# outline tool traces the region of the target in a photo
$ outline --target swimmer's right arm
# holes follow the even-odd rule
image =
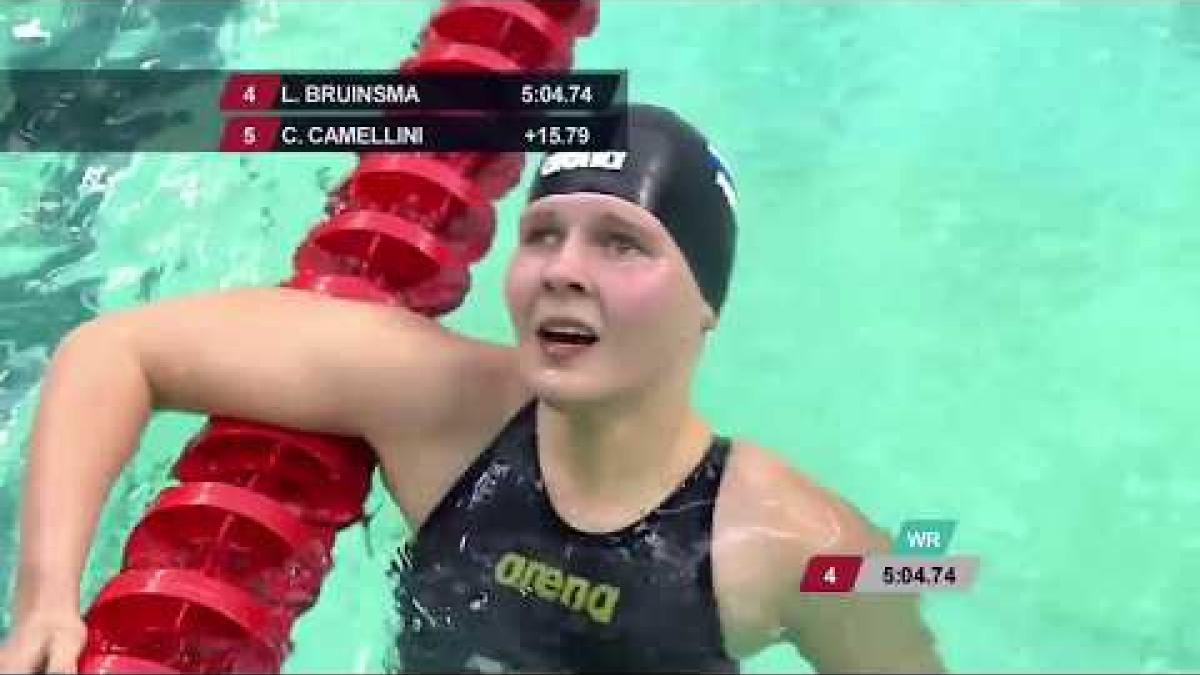
[[[488,373],[503,375],[503,351],[453,334],[432,321],[404,309],[329,298],[290,289],[256,288],[232,290],[173,299],[103,315],[74,329],[61,341],[47,367],[30,439],[22,510],[18,580],[14,605],[15,632],[20,632],[22,617],[79,612],[79,583],[101,507],[114,481],[135,450],[151,413],[157,409],[183,410],[251,419],[299,429],[368,437],[389,434],[384,427],[402,424],[412,433],[435,432],[472,408],[472,396],[486,395]],[[465,388],[466,367],[483,379]],[[12,644],[0,653],[0,667],[11,657]]]

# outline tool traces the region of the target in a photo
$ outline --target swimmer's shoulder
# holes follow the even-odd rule
[[[516,348],[479,339],[433,324],[429,329],[435,333],[424,347],[430,352],[425,357],[428,370],[417,384],[394,379],[380,384],[383,389],[379,422],[373,425],[369,439],[379,458],[382,478],[398,507],[412,523],[421,523],[469,466],[531,397],[519,375]],[[388,414],[388,398],[401,402],[414,395],[436,402],[425,406],[418,423],[411,415]]]
[[[714,582],[730,649],[745,658],[781,639],[784,608],[779,603],[800,585],[809,558],[820,553],[860,553],[887,549],[887,536],[847,499],[783,458],[782,453],[744,438],[734,438],[717,502],[713,535]]]
[[[887,537],[882,530],[873,524],[861,510],[848,499],[784,458],[782,453],[745,438],[734,438],[719,501],[726,502],[731,511],[760,524],[774,524],[771,528],[783,539],[800,548],[824,549],[840,544],[880,543],[879,536]]]
[[[744,659],[775,643],[791,644],[819,672],[946,672],[936,649],[936,638],[921,618],[917,594],[804,593],[800,589],[810,557],[820,554],[880,555],[890,550],[890,538],[848,500],[788,463],[777,453],[752,443],[736,443],[718,503],[713,562],[714,576],[728,649]]]
[[[517,352],[515,347],[474,337],[422,318],[417,320],[423,340],[409,340],[409,346],[417,351],[411,356],[415,362],[410,371],[419,377],[388,376],[407,374],[400,369],[379,368],[375,384],[378,401],[377,433],[391,437],[410,438],[409,433],[416,429],[422,440],[448,440],[490,428],[498,418],[504,418],[518,408],[527,395],[518,371]],[[394,410],[412,408],[404,403],[415,397],[428,401],[418,418],[394,416]]]

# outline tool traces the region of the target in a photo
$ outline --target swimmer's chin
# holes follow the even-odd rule
[[[525,388],[529,393],[553,409],[563,412],[585,410],[600,407],[611,401],[622,397],[622,392],[611,384],[599,381],[590,374],[576,371],[562,370],[543,366],[534,368],[524,374]]]
[[[520,356],[520,375],[527,391],[533,396],[557,409],[577,409],[601,406],[610,401],[622,398],[626,393],[621,381],[622,376],[605,364],[585,355],[583,358],[560,362],[547,358],[536,344],[523,349]]]
[[[535,397],[556,409],[572,409],[600,403],[609,397],[596,390],[595,386],[585,382],[570,381],[575,378],[564,377],[565,373],[542,373],[525,379],[527,388]]]

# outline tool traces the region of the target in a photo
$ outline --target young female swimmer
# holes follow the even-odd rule
[[[628,152],[544,158],[520,223],[520,240],[508,267],[505,295],[518,343],[510,347],[470,339],[409,311],[276,288],[240,289],[166,300],[101,316],[76,328],[61,343],[48,366],[30,443],[13,632],[0,650],[0,672],[74,672],[83,637],[78,585],[101,505],[154,409],[170,409],[233,416],[304,429],[365,437],[377,451],[386,486],[416,532],[393,564],[402,629],[396,644],[397,666],[406,671],[737,671],[738,661],[782,640],[792,643],[820,671],[942,672],[932,639],[912,595],[805,594],[799,590],[803,570],[812,554],[887,552],[889,539],[850,505],[754,443],[717,434],[691,405],[691,381],[707,332],[717,324],[732,268],[735,236],[733,185],[705,137],[674,113],[648,104],[630,107]]]

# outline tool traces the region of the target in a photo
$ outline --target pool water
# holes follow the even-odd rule
[[[1200,459],[1195,397],[1200,365],[1200,2],[842,3],[682,0],[604,3],[597,33],[576,49],[580,68],[628,68],[631,98],[669,104],[710,133],[733,170],[739,194],[740,242],[734,286],[696,384],[699,405],[722,431],[755,439],[847,497],[886,529],[918,516],[958,519],[951,552],[981,555],[978,585],[968,593],[929,596],[922,607],[951,670],[1180,672],[1200,669],[1200,637],[1194,617],[1200,592]],[[16,528],[23,453],[45,360],[65,331],[99,312],[208,288],[273,284],[288,274],[291,252],[322,212],[326,194],[355,164],[349,155],[7,154],[0,158],[0,571],[7,580],[16,560]],[[7,67],[106,67],[152,57],[160,67],[252,69],[390,68],[407,55],[434,3],[369,0],[355,3],[262,1],[9,2],[0,8],[0,54]],[[386,568],[407,527],[377,484],[370,499],[371,523],[343,531],[320,602],[298,622],[285,672],[378,671],[386,661],[392,630]],[[203,418],[164,412],[156,415],[105,508],[84,581],[85,601],[116,571],[125,535],[167,480],[171,463]],[[519,188],[502,203],[496,247],[475,271],[472,294],[445,322],[477,337],[510,340],[499,284],[521,202]],[[745,663],[748,672],[810,671],[792,649],[780,645]],[[0,636],[8,630],[11,587],[0,583]],[[0,72],[0,116],[11,102],[11,81]]]

